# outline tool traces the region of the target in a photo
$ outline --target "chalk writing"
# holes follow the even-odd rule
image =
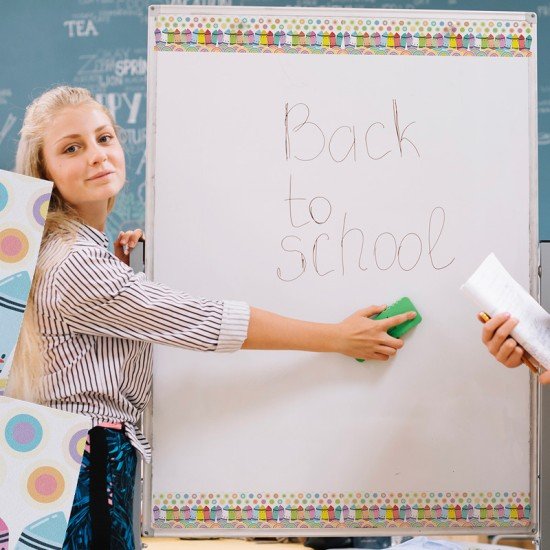
[[[10,113],[7,117],[1,129],[0,130],[0,144],[2,143],[10,131],[13,127],[17,119],[14,115]]]
[[[117,121],[119,120],[119,110],[122,108],[127,108],[128,112],[126,119],[126,124],[134,124],[136,123],[140,107],[142,103],[143,94],[139,92],[133,94],[113,92],[114,93],[99,93],[94,95],[97,101],[107,106]]]
[[[68,35],[70,38],[79,37],[98,36],[98,32],[92,20],[90,19],[86,20],[82,19],[76,20],[68,20],[63,22],[63,26],[68,28]]]
[[[12,95],[12,90],[10,89],[0,89],[0,105],[4,105],[8,103],[8,99],[11,99]]]
[[[115,74],[118,76],[125,76],[129,74],[134,76],[137,75],[141,75],[142,76],[146,74],[147,67],[147,63],[145,58],[137,58],[135,59],[119,59],[115,61]]]
[[[81,65],[75,76],[75,84],[89,88],[95,92],[102,92],[106,90],[113,92],[113,87],[121,87],[127,93],[134,91],[142,93],[146,71],[146,60],[143,54],[144,50],[140,48],[118,48],[113,50],[94,49],[93,53],[86,54],[79,56]]]

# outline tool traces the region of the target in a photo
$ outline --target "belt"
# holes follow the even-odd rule
[[[104,550],[110,548],[111,522],[108,500],[107,485],[107,475],[108,449],[105,429],[123,430],[123,424],[105,422],[97,425],[89,431],[90,449],[90,502],[91,532],[91,550]]]
[[[121,430],[125,427],[123,423],[100,422],[102,423],[97,424],[97,427],[108,428],[110,429]]]

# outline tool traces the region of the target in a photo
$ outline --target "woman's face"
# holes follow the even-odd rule
[[[44,135],[43,156],[48,174],[65,200],[81,214],[97,212],[105,208],[108,199],[115,196],[123,187],[125,180],[125,162],[123,150],[108,116],[94,104],[81,104],[83,105],[66,107],[57,113]]]

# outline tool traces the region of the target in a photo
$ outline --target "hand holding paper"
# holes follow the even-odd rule
[[[544,370],[510,335],[519,322],[508,313],[501,313],[492,318],[485,312],[480,312],[477,317],[484,325],[482,333],[482,340],[490,352],[499,362],[508,367],[516,367],[522,364],[526,365],[533,373],[538,374]]]
[[[461,288],[480,308],[492,317],[499,313],[508,312],[520,322],[511,330],[511,336],[545,369],[550,369],[550,316],[522,286],[518,284],[497,259],[494,254],[490,254]]]

